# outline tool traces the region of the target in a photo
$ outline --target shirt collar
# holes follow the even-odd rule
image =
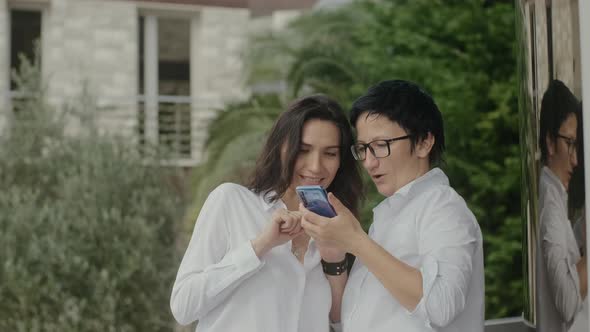
[[[375,208],[377,208],[383,204],[389,205],[394,200],[398,198],[402,198],[410,199],[429,189],[431,187],[435,185],[444,185],[448,186],[449,182],[448,178],[445,174],[440,168],[437,167],[432,169],[423,175],[415,179],[396,191],[393,195],[388,197]]]
[[[545,166],[544,165],[542,169],[542,173],[545,177],[547,181],[547,182],[556,187],[563,196],[567,197],[567,191],[564,186],[562,182],[557,176],[549,167]]]

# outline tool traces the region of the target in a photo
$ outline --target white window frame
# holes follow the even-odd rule
[[[190,145],[190,155],[185,158],[178,158],[162,160],[161,163],[174,166],[187,167],[195,166],[200,162],[196,147],[195,132],[196,128],[195,121],[197,111],[196,98],[193,94],[194,89],[192,87],[195,82],[194,60],[197,55],[195,46],[199,31],[200,14],[200,6],[176,5],[168,5],[154,4],[145,6],[139,9],[138,17],[144,17],[144,33],[143,37],[144,57],[143,68],[137,68],[143,72],[143,94],[138,96],[138,102],[144,102],[144,136],[145,142],[152,146],[158,146],[159,136],[159,125],[158,121],[159,109],[159,104],[163,102],[189,105],[191,122]],[[159,18],[181,18],[190,20],[189,43],[190,83],[190,96],[176,96],[160,95],[158,91],[158,81],[159,77],[158,68],[158,22]]]

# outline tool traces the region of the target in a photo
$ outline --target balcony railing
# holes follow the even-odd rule
[[[106,132],[119,131],[118,118],[136,125],[131,127],[124,125],[120,127],[127,131],[120,134],[135,136],[139,151],[147,156],[149,151],[156,151],[160,163],[173,166],[189,167],[197,165],[201,161],[209,124],[215,113],[222,105],[218,102],[207,102],[203,100],[195,100],[185,96],[159,96],[155,107],[148,110],[144,96],[138,96],[134,98],[102,98],[92,99],[99,104],[91,107],[98,112],[99,124],[110,127],[114,122],[115,128],[99,128]],[[12,92],[9,97],[12,105],[21,102],[28,97],[20,93]],[[152,129],[148,130],[151,121]]]

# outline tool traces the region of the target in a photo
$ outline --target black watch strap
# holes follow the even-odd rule
[[[322,259],[321,262],[323,270],[324,273],[328,275],[338,276],[346,272],[348,268],[348,259],[345,257],[341,262],[337,262],[331,263],[327,262]]]

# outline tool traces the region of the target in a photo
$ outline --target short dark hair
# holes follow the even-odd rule
[[[362,181],[358,166],[348,148],[353,144],[353,136],[351,128],[342,108],[335,100],[323,95],[313,95],[293,101],[279,117],[270,131],[265,145],[258,159],[248,187],[255,193],[267,195],[272,191],[276,193],[269,199],[276,201],[284,194],[291,184],[294,170],[294,166],[300,150],[302,131],[305,123],[310,120],[315,119],[330,121],[336,125],[340,132],[340,164],[336,175],[330,186],[326,189],[340,199],[354,214],[358,216],[359,202],[362,197]],[[284,144],[286,147],[286,152],[284,156],[284,164],[281,156]]]
[[[366,112],[366,116],[377,115],[384,115],[391,121],[396,123],[410,135],[412,153],[417,143],[427,138],[429,132],[434,136],[435,141],[429,155],[429,163],[431,167],[441,163],[445,147],[444,128],[442,114],[431,96],[415,83],[402,80],[387,80],[369,88],[367,93],[357,99],[353,104],[349,120],[356,129],[357,118]]]
[[[559,80],[552,80],[549,85],[543,96],[541,105],[539,129],[539,143],[541,151],[541,161],[544,165],[547,161],[548,151],[546,140],[547,134],[553,142],[556,140],[560,127],[570,114],[576,115],[579,104],[578,100],[564,83]]]

